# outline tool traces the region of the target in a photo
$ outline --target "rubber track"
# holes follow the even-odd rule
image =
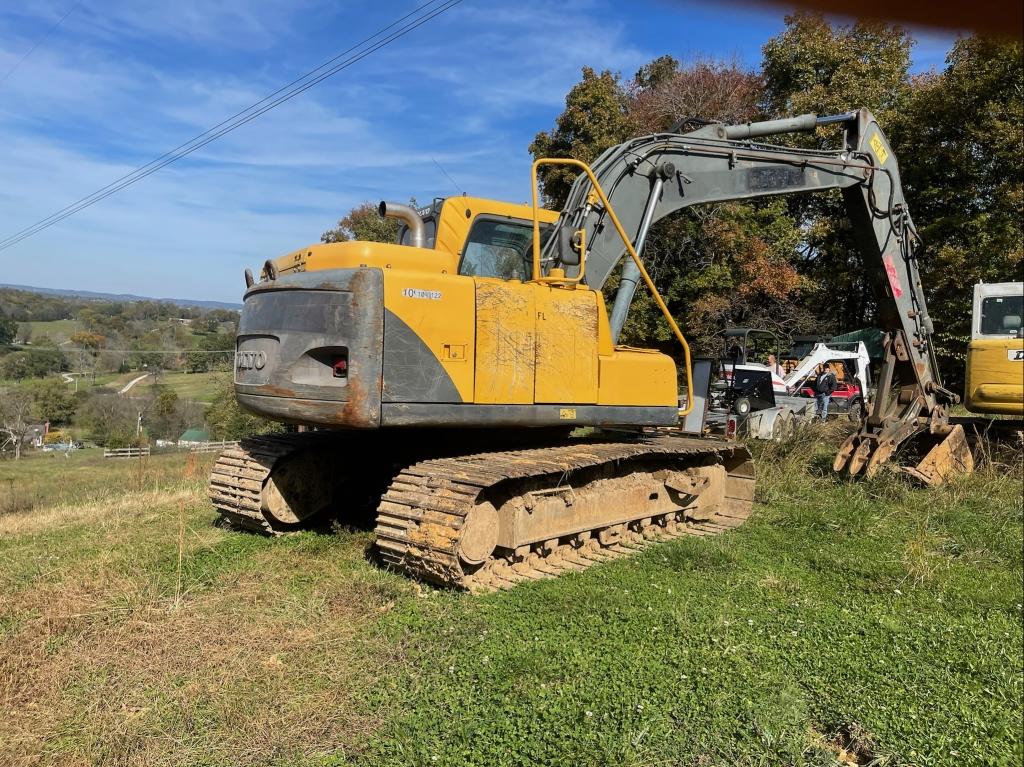
[[[584,569],[592,564],[626,555],[658,538],[715,535],[742,524],[752,512],[753,470],[746,447],[713,443],[707,440],[676,437],[663,437],[627,442],[600,442],[498,452],[420,461],[397,474],[379,504],[376,530],[377,546],[383,560],[392,567],[436,583],[483,591],[510,587],[521,581],[553,577],[567,571]],[[604,547],[592,536],[581,549],[562,542],[544,555],[535,550],[520,561],[510,558],[492,559],[470,573],[464,571],[457,552],[462,522],[484,490],[504,481],[562,474],[617,461],[657,456],[689,458],[694,466],[707,459],[745,458],[727,478],[725,499],[710,521],[679,521],[664,517],[641,531],[628,532],[622,541]]]

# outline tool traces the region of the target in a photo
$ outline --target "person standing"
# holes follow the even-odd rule
[[[768,354],[768,365],[769,369],[772,373],[780,378],[784,378],[784,373],[781,365],[774,354]]]
[[[816,405],[815,417],[820,417],[821,422],[827,421],[829,405],[832,393],[836,390],[837,380],[830,366],[824,362],[818,365],[814,389],[815,393]]]

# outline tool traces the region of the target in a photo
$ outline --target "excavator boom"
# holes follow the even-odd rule
[[[929,483],[939,482],[950,472],[971,470],[972,462],[961,428],[948,424],[948,409],[960,399],[943,387],[933,348],[934,328],[927,309],[916,258],[920,242],[904,198],[896,155],[870,111],[863,109],[826,117],[812,115],[740,125],[706,124],[685,133],[666,133],[640,137],[607,149],[592,165],[593,174],[604,189],[622,227],[633,237],[632,248],[641,253],[652,223],[680,209],[699,204],[840,189],[861,255],[866,279],[872,287],[878,306],[877,322],[885,333],[885,353],[875,403],[860,431],[845,442],[835,461],[836,470],[871,474],[910,439],[926,433],[932,449],[911,473]],[[608,225],[609,210],[594,197],[591,179],[581,174],[572,187],[557,226],[575,233],[587,243],[585,282],[600,289],[622,260],[625,248],[615,228]],[[758,142],[765,137],[814,129],[826,123],[843,126],[843,147],[835,150],[802,149]],[[637,264],[626,259],[610,319],[612,340],[618,339],[639,279]],[[556,234],[549,239],[541,262],[559,264],[567,237]]]

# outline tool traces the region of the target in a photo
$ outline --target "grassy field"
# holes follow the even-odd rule
[[[174,372],[164,372],[160,374],[159,379],[160,383],[175,391],[181,399],[197,402],[208,403],[212,401],[220,385],[229,373],[221,371],[196,373]],[[151,377],[141,381],[132,388],[131,393],[136,394],[146,393],[152,386],[155,380]]]
[[[88,374],[75,377],[79,379],[79,385],[80,391],[83,387],[88,390],[99,389],[114,391],[118,391],[126,384],[142,373],[131,371],[126,373],[118,373],[114,372],[106,373],[99,373],[94,377]]]
[[[205,403],[212,401],[220,383],[231,373],[222,371],[197,373],[173,372],[161,372],[159,378],[160,383],[174,390],[181,399]],[[93,378],[91,374],[80,375],[74,370],[74,376],[78,381],[78,389],[92,391],[96,390],[117,392],[124,386],[145,372],[136,370],[123,373],[99,373]],[[151,376],[141,381],[130,389],[130,396],[147,395],[155,380]],[[28,379],[25,383],[29,386],[41,379]],[[0,385],[14,385],[15,381],[0,381]],[[60,375],[53,375],[58,380],[64,380]]]
[[[119,463],[86,456],[0,464],[0,507],[11,487],[38,499],[33,509],[0,513],[0,710],[0,763],[16,765],[775,765],[1020,765],[1022,757],[1022,470],[1019,456],[940,489],[916,489],[894,472],[851,485],[829,475],[829,446],[809,443],[789,451],[763,447],[756,510],[748,525],[723,537],[672,541],[577,574],[476,598],[420,585],[377,568],[367,556],[372,534],[347,528],[334,535],[302,533],[275,540],[218,529],[201,491],[208,461],[177,456]]]
[[[44,335],[48,336],[52,341],[59,344],[67,340],[74,334],[83,330],[83,326],[79,321],[71,319],[64,320],[38,321],[23,323],[32,327],[32,338],[34,339]]]

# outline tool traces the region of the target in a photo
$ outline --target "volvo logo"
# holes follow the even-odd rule
[[[236,368],[240,370],[254,369],[261,370],[265,367],[267,359],[265,351],[238,351],[236,354]]]

